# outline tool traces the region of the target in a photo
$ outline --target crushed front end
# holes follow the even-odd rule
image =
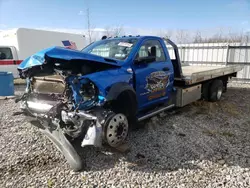
[[[31,116],[37,118],[38,120],[49,121],[50,123],[57,122],[56,126],[53,127],[60,128],[67,135],[72,138],[78,138],[79,136],[86,135],[87,131],[92,127],[94,127],[95,132],[87,136],[88,139],[84,139],[81,146],[90,145],[101,146],[101,130],[102,128],[99,121],[101,115],[108,111],[101,108],[97,109],[98,105],[102,102],[102,98],[98,97],[98,90],[92,82],[86,79],[80,79],[75,76],[70,76],[64,79],[62,76],[54,74],[55,75],[37,76],[27,79],[27,85],[26,92],[21,99],[21,108]],[[90,110],[95,106],[95,109]]]
[[[65,62],[63,60],[47,57],[45,53],[41,58],[35,57],[35,61],[33,56],[22,63],[19,69],[20,76],[26,79],[27,83],[26,90],[22,97],[15,101],[20,103],[21,108],[30,119],[31,123],[36,126],[52,141],[65,157],[73,170],[77,171],[82,169],[82,160],[78,153],[72,145],[72,141],[81,139],[81,147],[91,145],[101,147],[103,141],[107,141],[109,145],[114,147],[120,144],[126,138],[128,131],[128,122],[126,118],[123,114],[116,114],[109,109],[105,107],[106,101],[96,84],[90,79],[86,75],[117,68],[117,66],[105,65],[96,66],[93,62],[90,64],[87,59]],[[34,66],[25,67],[24,63],[29,64],[34,63]],[[111,137],[110,131],[113,135]]]

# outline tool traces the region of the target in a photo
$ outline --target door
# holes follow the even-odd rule
[[[170,97],[170,93],[172,92],[174,76],[173,67],[169,58],[167,58],[164,52],[162,45],[158,39],[154,39],[152,40],[145,40],[142,44],[137,53],[133,66],[134,71],[135,75],[135,83],[136,81],[135,87],[138,103],[139,111],[144,109],[150,106],[156,105],[160,103],[168,102]],[[148,57],[154,57],[153,59],[149,58],[148,60],[152,59],[152,61],[144,62],[135,62],[138,60],[147,58]]]

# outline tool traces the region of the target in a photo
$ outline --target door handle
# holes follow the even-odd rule
[[[165,67],[161,70],[165,71],[169,71],[169,68],[167,67]]]

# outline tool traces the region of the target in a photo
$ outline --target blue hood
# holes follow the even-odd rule
[[[107,58],[103,58],[103,57],[87,53],[75,50],[68,49],[61,47],[51,47],[38,52],[35,54],[29,57],[23,61],[22,62],[18,67],[19,70],[22,70],[36,66],[43,65],[47,57],[59,60],[66,60],[70,61],[71,60],[75,60],[92,61],[102,63],[111,65],[120,66],[120,61],[115,60]]]

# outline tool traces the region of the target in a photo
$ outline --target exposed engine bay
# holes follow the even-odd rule
[[[26,92],[21,100],[22,109],[26,110],[30,114],[35,117],[51,119],[58,119],[60,126],[67,135],[73,138],[77,138],[81,135],[85,135],[89,127],[93,124],[101,124],[101,122],[96,122],[107,118],[105,117],[112,112],[107,108],[101,107],[105,102],[105,98],[99,95],[99,91],[96,85],[90,80],[86,78],[82,78],[83,74],[73,75],[65,71],[55,71],[55,73],[50,75],[43,75],[44,73],[38,76],[34,76],[30,78],[27,78],[27,85]],[[85,73],[89,73],[91,69],[84,65]],[[115,143],[110,145],[116,145]]]
[[[116,147],[126,138],[128,131],[128,122],[126,117],[122,114],[116,114],[104,103],[106,102],[105,97],[101,96],[98,88],[94,82],[83,76],[92,72],[94,69],[86,64],[83,65],[78,73],[76,70],[58,69],[52,69],[53,71],[44,66],[36,67],[36,70],[29,73],[29,69],[26,73],[25,71],[27,83],[26,91],[23,96],[16,101],[21,103],[21,109],[25,111],[30,116],[36,118],[36,125],[39,121],[39,127],[48,134],[52,141],[60,148],[55,140],[55,139],[59,139],[58,143],[62,141],[71,147],[69,141],[78,138],[82,138],[81,146],[93,145],[101,148],[103,140],[112,147]],[[56,136],[51,134],[57,130]],[[78,158],[75,156],[73,160],[74,161]],[[79,163],[75,169],[79,168]],[[75,166],[71,164],[72,168]]]
[[[79,110],[85,110],[89,109],[98,103],[98,90],[94,84],[90,81],[86,79],[80,80],[75,76],[69,77],[65,80],[61,75],[55,74],[54,75],[42,76],[37,76],[30,78],[27,87],[25,95],[25,100],[22,100],[23,109],[27,110],[30,114],[36,117],[45,118],[56,119],[60,120],[60,125],[64,130],[65,133],[74,138],[79,136],[82,132],[83,124],[80,125],[81,118],[76,115],[79,114],[83,115]],[[73,112],[76,112],[74,117]]]

